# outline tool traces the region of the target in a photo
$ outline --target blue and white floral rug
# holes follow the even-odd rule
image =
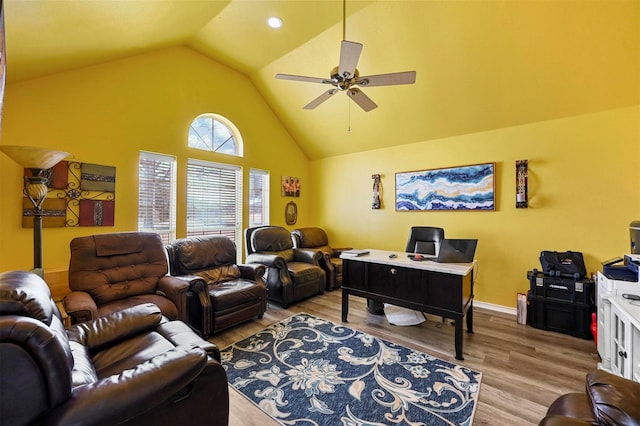
[[[478,399],[481,373],[308,314],[301,313],[288,318],[222,350],[222,363],[227,373],[229,383],[282,425],[368,425],[471,425]]]

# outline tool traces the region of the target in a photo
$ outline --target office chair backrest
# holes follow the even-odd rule
[[[415,226],[411,227],[410,234],[405,251],[411,253],[417,253],[435,255],[437,251],[437,247],[444,238],[444,228],[421,226]]]

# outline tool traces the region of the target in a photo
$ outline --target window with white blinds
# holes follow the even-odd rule
[[[251,227],[265,225],[269,225],[269,172],[264,170],[252,169],[250,170],[249,193],[249,226]]]
[[[138,231],[159,233],[166,244],[176,238],[176,157],[141,151],[139,158],[139,185],[138,218]]]
[[[187,235],[225,235],[235,241],[237,245],[241,248],[242,234],[242,171],[240,167],[224,164],[189,159],[187,169]]]

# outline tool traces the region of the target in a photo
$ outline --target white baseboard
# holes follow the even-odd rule
[[[473,303],[474,307],[478,307],[507,314],[517,317],[517,309],[505,306],[474,300]]]

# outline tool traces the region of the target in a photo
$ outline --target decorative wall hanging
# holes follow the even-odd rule
[[[381,200],[380,196],[381,186],[381,175],[379,174],[376,174],[372,175],[372,179],[374,179],[373,188],[373,192],[372,209],[380,209],[381,207]]]
[[[43,227],[108,226],[114,226],[115,210],[115,181],[116,167],[68,161],[62,161],[47,171],[47,185],[49,189],[43,204]],[[32,227],[34,210],[26,197],[23,203],[23,227]],[[31,172],[25,169],[25,175]]]
[[[516,208],[528,208],[528,160],[516,160]]]
[[[396,173],[395,178],[396,200],[396,211],[452,210],[495,210],[495,163],[487,163],[466,166],[407,172]]]
[[[300,192],[301,186],[300,179],[296,177],[286,176],[282,176],[282,181],[281,192],[282,196],[296,197],[300,197]]]
[[[297,221],[297,206],[294,202],[290,202],[286,204],[285,213],[285,220],[287,225],[295,225]]]

